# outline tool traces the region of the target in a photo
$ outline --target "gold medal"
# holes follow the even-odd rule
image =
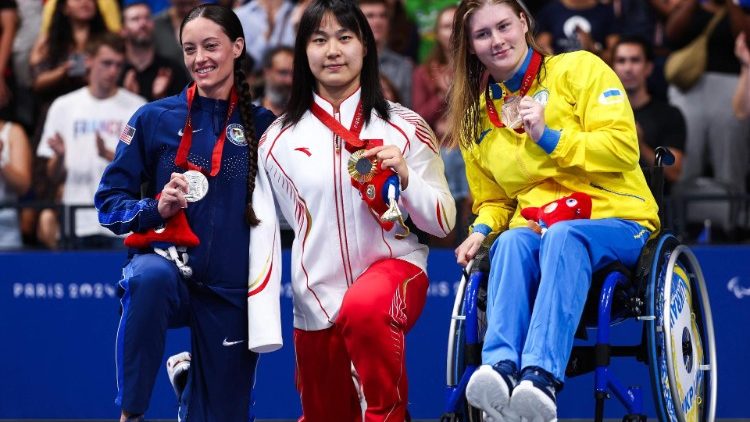
[[[367,183],[373,178],[377,170],[377,160],[373,158],[368,158],[363,156],[367,150],[361,149],[352,153],[348,161],[348,171],[351,177],[361,183]]]
[[[510,96],[506,97],[502,106],[501,112],[501,116],[502,120],[506,126],[512,129],[519,129],[522,125],[522,119],[520,116],[519,108],[521,97],[517,96]]]

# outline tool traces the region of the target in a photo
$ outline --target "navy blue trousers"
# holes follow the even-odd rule
[[[258,356],[247,349],[247,280],[239,280],[236,288],[219,288],[199,280],[182,280],[175,264],[153,253],[134,256],[124,269],[120,285],[124,292],[121,299],[123,310],[116,339],[117,380],[118,392],[116,403],[129,413],[140,414],[147,410],[158,370],[164,370],[165,337],[169,328],[190,327],[192,362],[185,391],[179,399],[181,421],[254,421],[252,392]]]

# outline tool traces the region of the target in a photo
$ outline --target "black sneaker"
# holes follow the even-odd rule
[[[488,422],[511,421],[519,420],[509,409],[510,398],[517,381],[518,374],[515,364],[507,359],[492,365],[482,365],[473,373],[466,387],[466,398],[470,405],[484,412],[484,421]]]
[[[520,381],[513,391],[512,397],[510,401],[510,409],[520,417],[532,422],[542,422],[557,421],[556,393],[562,388],[562,383],[556,380],[554,376],[540,367],[532,366],[523,369]]]

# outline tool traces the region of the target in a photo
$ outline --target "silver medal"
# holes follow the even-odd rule
[[[189,170],[183,173],[187,180],[188,184],[188,191],[185,195],[187,202],[196,202],[204,198],[207,193],[209,185],[206,176],[201,172],[193,170]]]

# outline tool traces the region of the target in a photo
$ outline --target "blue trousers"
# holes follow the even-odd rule
[[[496,239],[490,251],[491,263],[489,278],[487,314],[488,324],[482,354],[483,363],[492,365],[502,360],[511,360],[520,369],[530,366],[538,366],[548,371],[562,383],[578,324],[584,308],[593,273],[616,260],[629,268],[635,265],[650,233],[637,223],[616,219],[596,220],[575,220],[556,223],[542,236],[527,228],[512,229],[504,232]]]
[[[247,295],[246,280],[238,280],[238,288],[220,288],[206,284],[201,280],[183,280],[179,274],[176,265],[155,254],[143,254],[134,256],[125,268],[120,282],[123,292],[121,300],[123,311],[117,332],[116,349],[118,395],[115,402],[128,413],[139,414],[146,412],[158,371],[165,371],[164,360],[166,334],[169,328],[190,327],[192,360],[186,388],[179,400],[179,411],[182,421],[254,421],[252,392],[258,355],[247,349]]]

